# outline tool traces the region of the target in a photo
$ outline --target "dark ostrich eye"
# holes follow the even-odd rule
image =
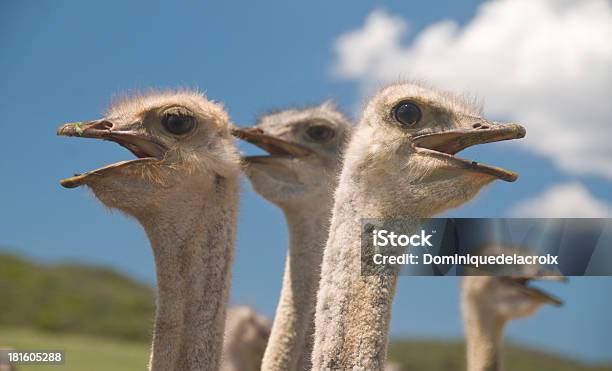
[[[334,130],[326,126],[322,125],[315,125],[308,128],[306,132],[310,139],[316,141],[320,142],[327,141],[333,138],[335,134]]]
[[[173,113],[169,113],[164,115],[162,120],[162,124],[167,131],[173,134],[178,135],[183,135],[188,133],[194,129],[195,125],[195,120],[193,116],[183,114]]]
[[[422,118],[422,114],[421,110],[414,102],[410,101],[402,101],[394,107],[393,111],[393,115],[396,120],[403,126],[408,127],[413,126],[419,122]]]

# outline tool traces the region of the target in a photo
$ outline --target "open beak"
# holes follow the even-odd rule
[[[461,168],[470,169],[477,172],[488,174],[509,182],[515,181],[518,177],[516,173],[500,168],[479,163],[454,156],[457,153],[464,149],[475,145],[493,142],[523,138],[526,133],[525,128],[517,124],[501,124],[485,120],[481,120],[472,124],[472,129],[457,129],[423,134],[415,136],[412,140],[415,146],[433,155],[449,159]]]
[[[138,161],[156,161],[162,159],[166,151],[164,146],[157,142],[152,138],[134,129],[116,129],[114,124],[107,120],[103,119],[94,121],[84,122],[70,123],[62,125],[57,131],[57,135],[62,136],[67,136],[100,139],[115,142],[132,152],[138,158],[135,160],[118,162],[83,174],[78,174],[74,176],[60,181],[61,185],[67,188],[72,188],[77,187],[85,183],[86,179],[90,176],[103,174],[111,169],[115,169]]]
[[[245,156],[244,159],[248,162],[257,162],[264,161],[271,158],[293,158],[309,156],[314,153],[313,151],[304,146],[286,141],[270,135],[265,134],[263,130],[258,128],[252,127],[254,128],[236,128],[232,129],[232,134],[236,137],[255,145],[269,153],[269,156]]]
[[[547,279],[552,279],[566,282],[567,278],[563,276],[552,276],[548,277],[507,277],[503,278],[513,285],[514,285],[523,293],[543,303],[551,304],[557,306],[561,306],[565,303],[561,299],[536,287],[530,286],[529,287],[529,283],[534,280]]]

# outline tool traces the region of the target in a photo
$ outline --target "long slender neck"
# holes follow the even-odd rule
[[[329,237],[325,249],[322,268],[320,286],[317,299],[315,341],[313,353],[313,369],[351,369],[382,370],[385,362],[391,309],[397,280],[397,274],[366,276],[361,276],[361,218],[376,218],[393,216],[380,211],[376,202],[372,202],[360,191],[340,186],[337,192]],[[414,224],[407,225],[408,229],[416,228],[418,222],[412,218]],[[341,184],[349,185],[349,182],[343,182],[341,177]]]
[[[290,241],[280,297],[269,341],[264,354],[262,365],[262,370],[306,370],[311,368],[311,355],[313,343],[314,325],[314,316],[316,301],[316,293],[318,288],[323,251],[328,232],[330,211],[332,202],[331,197],[323,197],[302,207],[288,208],[284,210],[289,230]]]
[[[219,364],[222,346],[225,317],[230,282],[236,223],[238,182],[232,179],[222,179],[209,194],[203,194],[196,189],[183,192],[187,197],[175,200],[167,207],[143,222],[146,231],[152,245],[156,264],[158,290],[157,309],[150,365],[150,370],[216,370]]]
[[[462,305],[466,336],[467,358],[467,371],[498,371],[502,369],[501,362],[501,351],[503,339],[503,330],[505,323],[484,306],[480,305],[474,298],[464,297]]]

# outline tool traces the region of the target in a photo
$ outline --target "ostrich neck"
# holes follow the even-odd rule
[[[481,305],[473,299],[468,298],[464,298],[463,311],[465,325],[467,354],[467,371],[498,371],[502,369],[500,360],[503,337],[503,330],[505,322],[496,317],[486,306]]]
[[[158,291],[157,308],[150,365],[150,370],[216,370],[220,361],[234,245],[237,205],[237,184],[227,179],[217,185],[215,190],[205,194],[197,189],[181,192],[183,199],[175,199],[166,207],[161,207],[160,212],[150,217],[143,223],[153,249],[156,266]]]
[[[329,216],[332,200],[321,198],[309,205],[284,210],[289,230],[289,246],[281,292],[269,341],[263,359],[262,370],[303,370],[310,369],[314,327],[314,317],[316,298],[320,274],[320,269],[329,223]]]
[[[324,254],[319,292],[317,302],[315,340],[313,355],[313,369],[344,369],[383,370],[386,356],[387,340],[392,305],[397,279],[397,274],[368,276],[361,276],[361,218],[401,217],[378,209],[377,203],[369,200],[361,192],[340,186],[337,192],[330,232]],[[417,228],[418,222],[415,216],[400,215],[407,220],[406,231]]]

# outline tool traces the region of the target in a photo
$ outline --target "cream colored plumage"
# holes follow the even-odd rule
[[[193,91],[155,93],[126,99],[114,105],[103,119],[85,123],[67,124],[59,129],[58,135],[96,138],[116,142],[130,150],[139,159],[115,164],[61,181],[66,188],[87,185],[104,205],[119,210],[136,219],[143,227],[150,241],[156,264],[158,294],[157,309],[149,369],[158,371],[217,370],[220,362],[233,254],[238,203],[240,163],[230,132],[229,118],[221,106],[212,102]]]
[[[411,83],[402,83],[389,86],[378,93],[368,103],[345,151],[344,163],[336,193],[329,235],[325,249],[316,309],[313,369],[328,369],[382,370],[385,362],[389,324],[397,277],[396,272],[389,275],[361,276],[361,218],[403,218],[404,232],[418,229],[420,219],[460,205],[472,199],[482,187],[496,179],[515,180],[516,175],[507,171],[469,162],[456,157],[454,153],[468,146],[489,141],[517,138],[524,136],[524,129],[517,125],[500,125],[480,118],[479,113],[469,104],[452,94],[442,93]]]
[[[350,123],[329,101],[310,108],[286,110],[263,116],[254,128],[236,130],[236,134],[271,153],[267,156],[245,157],[245,172],[257,192],[283,210],[288,225],[290,241],[280,297],[269,342],[262,363],[262,370],[301,370],[310,369],[310,359],[313,339],[315,302],[325,241],[327,237],[333,195],[340,165],[341,151],[349,132]]]
[[[268,319],[258,313],[252,308],[245,305],[231,307],[228,309],[223,347],[223,353],[220,371],[255,371],[259,370],[265,349],[270,335],[271,325]]]
[[[537,288],[529,286],[530,281],[539,279],[556,280],[566,280],[557,273],[538,266],[513,267],[516,275],[512,277],[494,276],[480,276],[478,270],[471,269],[466,272],[475,275],[462,277],[461,306],[465,330],[468,371],[495,371],[503,369],[502,354],[504,330],[508,322],[515,319],[527,317],[534,314],[542,305],[549,304],[559,306],[563,304],[561,300]],[[507,254],[525,254],[526,249],[521,249],[511,246],[505,246],[503,251]],[[500,247],[488,247],[484,250],[489,254],[495,251],[502,253]]]

